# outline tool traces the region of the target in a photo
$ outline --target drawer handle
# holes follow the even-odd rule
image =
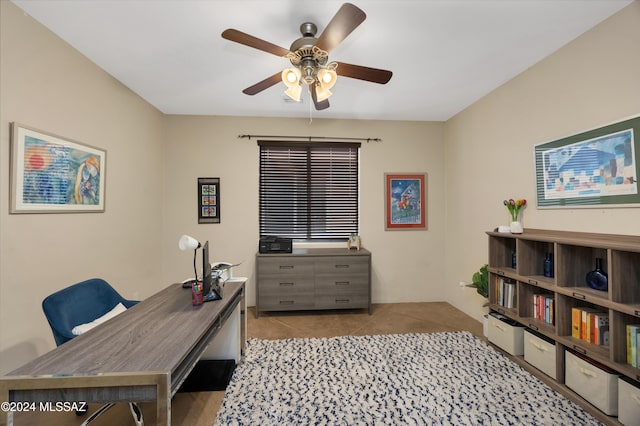
[[[494,326],[500,330],[504,332],[505,330],[506,332],[506,328],[502,326],[499,324],[495,323]]]
[[[579,367],[579,371],[584,375],[589,377],[593,377],[593,378],[597,377],[597,374],[591,370],[587,369],[583,367]],[[576,365],[577,367],[577,364]]]
[[[335,268],[348,268],[351,266],[348,264],[337,264],[336,263]]]
[[[337,286],[343,286],[348,285],[351,283],[348,281],[336,281],[335,284]]]
[[[631,398],[636,401],[636,404],[637,402],[640,406],[640,395],[636,394],[631,394]]]
[[[584,349],[576,345],[573,345],[573,349],[585,355],[587,354],[587,351]]]
[[[536,280],[530,280],[532,279],[528,280],[528,283],[534,285],[536,285],[537,287],[538,283]]]
[[[537,349],[544,352],[548,351],[548,348],[540,344],[532,339],[530,339],[529,342]]]
[[[280,282],[279,285],[282,286],[294,286],[294,283],[292,282]]]
[[[582,294],[575,292],[573,292],[573,296],[575,297],[583,300],[586,299],[586,296]]]
[[[294,269],[294,266],[292,265],[281,265],[280,264],[279,269]]]
[[[635,316],[636,316],[640,317],[640,310],[637,310],[634,312]]]
[[[292,300],[282,300],[278,303],[280,303],[280,305],[293,305],[294,303],[294,301]]]
[[[529,324],[529,328],[533,329],[533,330],[537,331],[539,330],[537,326],[533,324]]]
[[[350,299],[335,299],[335,302],[338,303],[349,303],[350,301]]]
[[[497,270],[497,274],[500,275],[504,275],[504,272],[500,270]]]

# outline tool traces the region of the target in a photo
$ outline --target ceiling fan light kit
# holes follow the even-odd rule
[[[300,27],[301,37],[293,42],[289,50],[234,29],[227,29],[222,34],[223,38],[288,59],[293,67],[285,69],[280,73],[275,74],[243,90],[245,94],[254,95],[282,81],[287,87],[284,93],[295,101],[299,101],[302,90],[302,83],[308,85],[313,102],[317,110],[322,110],[329,107],[328,98],[333,94],[330,90],[336,83],[338,75],[345,77],[363,80],[380,84],[386,84],[390,79],[392,75],[390,71],[337,62],[328,62],[329,52],[337,46],[356,28],[365,20],[366,14],[353,4],[344,3],[317,39],[315,35],[318,27],[310,22],[303,23]]]
[[[290,98],[295,101],[298,102],[301,100],[301,96],[302,88],[300,84],[295,84],[286,89],[284,93]]]

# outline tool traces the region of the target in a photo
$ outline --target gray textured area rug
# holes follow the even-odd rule
[[[443,333],[336,337],[332,338],[287,339],[274,341],[254,339],[248,341],[245,362],[237,367],[227,389],[215,425],[519,425],[600,425],[598,421],[579,407],[527,372],[505,356],[468,332]]]

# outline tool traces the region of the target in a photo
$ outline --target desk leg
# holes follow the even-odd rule
[[[170,426],[171,422],[171,380],[169,379],[169,375],[164,375],[162,380],[159,381],[157,388],[156,413],[157,417],[157,426]]]
[[[240,302],[241,311],[240,322],[240,362],[244,361],[247,332],[247,317],[246,294],[246,288],[243,288],[242,293],[242,298]]]

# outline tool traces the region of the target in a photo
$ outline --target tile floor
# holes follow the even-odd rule
[[[467,330],[478,336],[482,336],[482,324],[444,302],[421,303],[378,304],[373,306],[372,316],[361,310],[349,311],[278,313],[261,313],[257,320],[253,308],[249,308],[247,331],[248,338],[275,339],[298,337],[329,337],[343,335],[362,335],[404,333],[418,333]],[[212,426],[225,392],[177,393],[172,402],[172,426]],[[15,415],[15,425],[79,425],[84,417],[76,417],[73,413],[47,414],[40,413],[36,415]],[[126,404],[119,404],[91,424],[95,426],[128,425],[134,424]],[[146,425],[155,425],[155,407],[151,404],[142,404]]]

